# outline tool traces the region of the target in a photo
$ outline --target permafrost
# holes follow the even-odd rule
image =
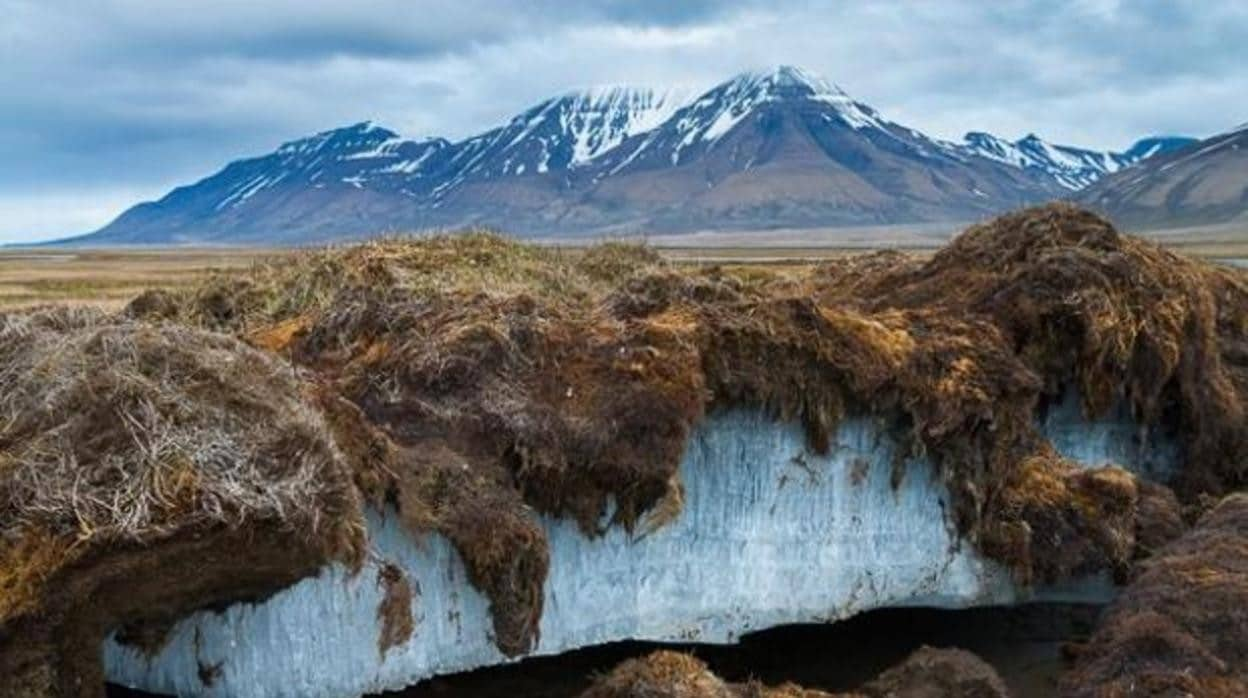
[[[926,460],[908,459],[898,488],[891,483],[895,442],[880,421],[863,418],[844,421],[827,456],[810,453],[799,426],[775,422],[755,412],[737,411],[707,418],[691,439],[679,472],[685,487],[685,506],[677,518],[647,535],[630,535],[616,527],[598,539],[586,538],[572,521],[546,519],[551,557],[537,655],[625,639],[728,642],[749,631],[786,623],[832,621],[874,608],[905,605],[951,607],[1015,602],[1024,598],[1001,567],[958,540],[948,515],[950,498]],[[109,680],[144,690],[175,695],[346,697],[408,686],[424,678],[508,661],[493,644],[487,600],[470,584],[455,548],[439,534],[413,541],[393,515],[374,511],[368,522],[373,555],[359,575],[333,567],[258,604],[237,604],[221,612],[200,612],[179,623],[153,657],[109,639],[103,648]],[[1041,425],[1065,455],[1088,464],[1123,462],[1157,474],[1173,470],[1174,449],[1151,442],[1141,446],[1134,426],[1117,416],[1099,423],[1082,421],[1075,399],[1052,408]],[[382,564],[401,566],[413,587],[412,638],[384,652],[379,647]],[[1051,590],[1053,596],[1104,595],[1103,586]]]

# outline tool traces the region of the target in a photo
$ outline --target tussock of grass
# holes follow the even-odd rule
[[[733,698],[740,695],[735,689],[713,674],[703,662],[689,655],[670,651],[660,651],[643,658],[625,661],[606,676],[602,677],[589,689],[581,694],[581,698],[639,698],[646,696],[657,698]]]
[[[76,560],[87,559],[110,548],[146,544],[197,531],[251,526],[260,521],[277,522],[325,548],[326,558],[358,559],[362,537],[359,497],[321,419],[301,395],[301,382],[292,368],[229,337],[172,325],[159,326],[115,321],[94,310],[47,310],[0,317],[0,558],[6,559],[0,581],[0,623],[37,608],[43,585]]]
[[[1068,696],[1186,695],[1219,698],[1248,695],[1248,670],[1243,659],[1248,655],[1248,494],[1231,494],[1197,522],[1192,530],[1158,551],[1153,557],[1139,564],[1131,584],[1111,605],[1088,645],[1080,650],[1075,667],[1062,680],[1061,691]]]
[[[432,299],[480,293],[498,297],[528,295],[550,300],[561,299],[567,305],[581,304],[642,269],[663,264],[656,252],[639,245],[610,242],[582,252],[526,244],[491,232],[475,231],[452,235],[440,235],[424,238],[384,238],[345,247],[332,247],[256,263],[246,274],[220,273],[189,289],[153,290],[139,303],[148,304],[178,300],[178,320],[210,328],[241,332],[271,324],[274,320],[333,311],[344,312],[344,302],[363,300],[351,297],[384,289],[405,300]]]
[[[1004,683],[992,667],[971,653],[955,649],[940,649],[923,646],[903,661],[853,692],[833,694],[788,683],[773,688],[754,681],[737,684],[726,682],[711,672],[705,663],[690,655],[668,651],[658,651],[647,656],[623,662],[607,674],[598,678],[591,687],[581,694],[580,698],[895,698],[899,696],[950,696],[982,698],[1007,698],[1008,692]]]

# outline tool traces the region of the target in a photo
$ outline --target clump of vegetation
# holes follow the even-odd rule
[[[1126,400],[1140,424],[1152,427],[1171,420],[1183,439],[1188,462],[1178,486],[1187,494],[1226,491],[1244,486],[1248,464],[1248,285],[1242,272],[1186,258],[1150,242],[1120,234],[1106,219],[1069,205],[1057,204],[1010,214],[967,230],[926,264],[878,274],[858,293],[868,310],[918,309],[987,319],[1003,333],[1009,348],[1044,382],[1044,394],[1053,395],[1068,383],[1078,388],[1088,416],[1104,415],[1118,400]]]
[[[788,683],[780,686],[768,687],[756,681],[729,684],[714,674],[705,663],[689,655],[670,651],[659,651],[645,657],[627,660],[596,681],[579,698],[919,698],[930,696],[989,698],[1008,698],[1008,690],[993,668],[971,653],[955,649],[938,649],[924,646],[917,650],[903,661],[853,692],[833,694]]]
[[[607,675],[597,680],[591,688],[581,694],[581,698],[637,698],[641,696],[653,696],[657,698],[674,698],[678,696],[692,698],[732,698],[738,694],[723,681],[712,673],[703,662],[687,654],[665,651],[660,651],[643,658],[627,660]]]
[[[1248,494],[1230,495],[1203,517],[1192,530],[1140,564],[1134,580],[1110,607],[1089,643],[1079,650],[1075,668],[1062,679],[1063,696],[1162,696],[1185,695],[1219,698],[1248,695],[1248,562]]]
[[[581,306],[632,274],[662,263],[657,254],[644,246],[610,242],[581,252],[526,244],[493,232],[473,231],[420,238],[388,237],[342,247],[332,247],[259,261],[244,273],[226,272],[215,274],[199,284],[170,291],[157,289],[139,296],[127,311],[134,316],[151,317],[148,307],[155,302],[159,317],[171,317],[185,323],[242,334],[285,320],[331,312],[345,314],[355,309],[349,301],[362,302],[367,291],[389,291],[391,300],[428,300],[483,292],[495,297],[524,295]],[[168,313],[167,299],[177,301],[177,312]]]
[[[744,684],[731,684],[724,681],[709,670],[705,663],[687,654],[668,651],[659,651],[645,657],[625,661],[608,674],[597,679],[591,687],[581,694],[579,698],[837,698],[831,694],[822,691],[803,689],[791,683],[776,687],[768,687],[754,681]],[[854,698],[846,694],[840,698]]]
[[[131,614],[106,605],[115,597],[141,588],[129,575],[143,574],[148,585],[163,580],[181,612],[237,595],[240,588],[277,588],[334,559],[358,564],[364,551],[361,497],[320,416],[303,396],[303,382],[292,367],[233,338],[175,325],[150,325],[113,319],[89,310],[50,309],[21,314],[0,314],[0,629],[0,657],[12,658],[11,645],[40,648],[40,641],[78,643],[79,628],[160,617],[172,611],[151,597]],[[86,665],[98,664],[99,633],[84,631],[94,642],[95,657],[60,656],[54,674],[62,692]],[[255,535],[257,551],[287,545],[287,551],[246,571],[249,555],[229,548]],[[6,676],[20,677],[44,661],[34,658],[25,669],[0,661]],[[195,550],[193,566],[178,568],[177,558]]]

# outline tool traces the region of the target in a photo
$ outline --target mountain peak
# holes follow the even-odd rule
[[[1050,143],[1033,132],[1013,142],[982,132],[970,132],[965,135],[960,147],[964,153],[997,161],[1051,178],[1059,185],[1071,190],[1079,190],[1088,186],[1102,177],[1154,155],[1182,147],[1193,141],[1182,137],[1153,137],[1140,140],[1128,150],[1121,152],[1098,151]]]
[[[795,94],[802,96],[824,96],[848,99],[848,95],[838,87],[817,74],[802,68],[790,65],[780,65],[768,70],[752,71],[740,74],[729,83],[768,95],[782,96]]]
[[[781,65],[773,70],[770,77],[778,86],[795,87],[807,87],[817,94],[844,94],[844,92],[821,76],[799,67],[788,65]]]
[[[312,136],[283,143],[277,150],[277,154],[284,155],[307,153],[326,149],[347,150],[374,147],[382,143],[398,139],[398,134],[382,127],[371,121],[364,121],[344,127],[320,132]]]

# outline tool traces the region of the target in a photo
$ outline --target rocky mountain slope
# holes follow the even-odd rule
[[[390,231],[473,225],[497,226],[523,236],[882,224],[976,219],[1023,204],[1060,197],[1128,164],[1181,143],[1171,139],[1145,140],[1127,153],[1102,153],[1049,144],[1034,136],[1013,143],[982,133],[969,133],[964,143],[945,142],[891,121],[823,79],[799,68],[781,66],[771,71],[741,74],[691,99],[681,93],[614,87],[571,93],[542,102],[499,127],[457,143],[438,138],[412,141],[372,123],[361,123],[284,144],[271,154],[233,163],[204,180],[128,210],[103,229],[78,241],[90,244],[249,243],[297,244]]]
[[[1235,129],[1148,160],[1139,166],[1107,178],[1082,193],[1080,200],[1107,213],[1122,224],[1143,227],[1220,224],[1234,221],[1248,222],[1248,123]]]
[[[1081,190],[1108,175],[1148,158],[1173,151],[1194,143],[1196,139],[1181,137],[1152,137],[1139,140],[1129,149],[1119,152],[1104,152],[1048,143],[1033,133],[1017,141],[1010,142],[982,132],[971,132],[964,137],[964,148],[967,152],[1013,165],[1043,178],[1051,178],[1063,187],[1073,191]]]

